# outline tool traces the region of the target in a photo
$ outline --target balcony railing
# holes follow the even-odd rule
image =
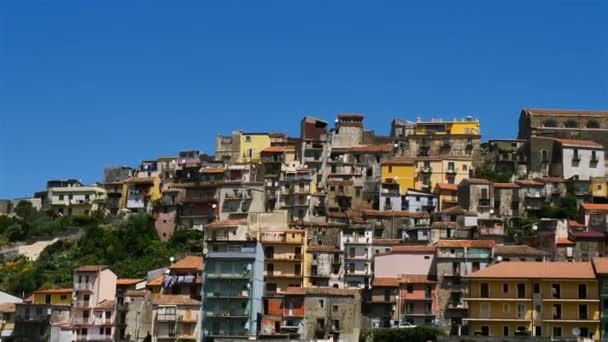
[[[77,291],[89,290],[93,290],[94,288],[94,283],[92,282],[75,282],[73,285],[73,289]]]

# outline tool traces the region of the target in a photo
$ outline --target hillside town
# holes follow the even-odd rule
[[[449,341],[486,341],[492,337],[517,337],[521,340],[608,340],[608,258],[605,254],[608,228],[608,178],[605,152],[608,148],[608,111],[525,109],[504,120],[519,120],[519,131],[501,139],[482,140],[482,122],[472,116],[450,119],[419,117],[393,119],[384,136],[366,128],[364,114],[343,114],[327,120],[306,116],[300,120],[299,137],[270,129],[266,132],[231,131],[216,135],[214,153],[186,149],[171,156],[144,156],[137,166],[107,166],[99,183],[83,184],[77,177],[51,180],[30,198],[0,200],[0,216],[14,217],[20,202],[57,217],[101,216],[121,220],[138,214],[151,216],[158,241],[170,241],[179,231],[194,230],[202,233],[201,252],[171,257],[162,268],[139,270],[144,278],[125,278],[110,266],[85,264],[71,270],[70,288],[51,284],[28,293],[0,293],[0,341],[115,341],[119,342],[273,340],[360,341],[375,330],[434,327]],[[28,248],[22,246],[0,251],[2,263],[23,258],[37,258],[47,245]]]

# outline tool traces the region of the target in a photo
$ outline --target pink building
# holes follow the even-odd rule
[[[390,252],[375,255],[374,262],[374,275],[377,277],[398,277],[405,274],[414,274],[431,275],[436,274],[435,265],[435,252],[436,248],[433,246],[393,246]]]
[[[435,277],[436,273],[435,255],[436,247],[432,246],[393,246],[391,251],[375,255],[374,279],[372,283],[372,315],[379,326],[387,327],[396,324],[400,321],[408,321],[414,325],[429,324],[434,321],[437,308],[436,283]]]
[[[73,296],[74,295],[72,308],[71,323],[73,334],[72,341],[113,341],[115,316],[115,301],[117,277],[110,269],[105,266],[93,265],[91,266],[82,266],[74,270]]]

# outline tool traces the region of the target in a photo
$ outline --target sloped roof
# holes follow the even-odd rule
[[[400,278],[398,277],[374,277],[372,284],[373,287],[398,287],[400,283]]]
[[[492,183],[490,181],[486,179],[476,178],[470,178],[462,180],[471,184],[488,184]]]
[[[591,262],[517,262],[502,262],[487,267],[478,271],[465,276],[467,278],[519,278],[524,279],[528,278],[537,279],[595,279],[595,274]]]
[[[115,300],[112,300],[106,299],[104,300],[103,300],[98,304],[98,308],[105,309],[112,309],[114,308]]]
[[[294,295],[316,295],[347,296],[354,296],[360,294],[360,290],[358,289],[335,288],[331,287],[318,287],[314,288],[294,287],[288,287],[284,293]]]
[[[169,268],[173,270],[195,270],[202,271],[203,267],[203,258],[200,256],[185,256],[187,257],[181,259],[173,264]]]
[[[565,139],[555,138],[553,139],[563,145],[580,146],[587,147],[585,146],[592,147],[600,148],[604,147],[600,144],[594,141],[588,140],[583,140]]]
[[[594,257],[592,260],[593,265],[597,274],[608,274],[608,257]]]
[[[0,305],[0,313],[9,313],[16,312],[16,304],[14,303],[3,303],[1,304]]]
[[[245,225],[247,224],[247,220],[243,219],[234,219],[232,220],[221,220],[213,222],[207,225],[207,227],[211,228],[222,227],[229,227],[234,226]]]
[[[380,217],[403,217],[422,218],[426,218],[430,217],[429,212],[418,212],[396,211],[385,211],[373,210],[363,210],[363,216]]]
[[[59,288],[57,289],[42,289],[34,291],[33,290],[33,294],[69,294],[73,292],[73,289],[71,288]]]
[[[372,245],[376,246],[391,245],[398,245],[402,242],[401,241],[400,239],[374,239],[372,243]]]
[[[401,246],[396,246],[392,247],[390,252],[385,253],[388,254],[399,254],[422,253],[426,253],[430,254],[435,253],[436,249],[436,246],[420,245],[412,245],[408,246],[404,245],[399,245]]]
[[[608,204],[592,203],[585,203],[581,204],[581,206],[584,210],[597,211],[608,211]]]
[[[567,238],[560,238],[556,241],[556,245],[574,245],[575,243]]]
[[[225,171],[225,169],[221,167],[204,167],[200,169],[199,172],[203,174],[223,174]]]
[[[120,278],[122,279],[117,279],[117,280],[116,284],[119,285],[126,285],[124,286],[134,285],[141,282],[145,281],[145,279],[141,279],[125,278]]]
[[[428,275],[427,275],[406,274],[408,275],[402,275],[400,279],[402,284],[431,284],[437,282],[433,278]]]
[[[76,272],[99,272],[104,270],[108,268],[108,266],[104,265],[84,265],[75,269]]]
[[[496,244],[494,240],[439,240],[437,247],[444,248],[461,248],[465,247],[470,248],[493,248]]]
[[[200,305],[201,303],[200,301],[193,299],[188,295],[160,295],[159,297],[154,299],[153,302],[154,305]]]
[[[526,245],[495,245],[495,255],[511,255],[532,256],[547,256],[549,253],[539,249]]]
[[[146,283],[146,286],[153,286],[153,287],[157,286],[161,286],[164,280],[164,275],[162,274],[151,280]]]
[[[336,246],[324,245],[317,245],[313,246],[308,246],[307,248],[307,252],[338,252],[342,251]]]
[[[125,180],[125,183],[132,184],[150,184],[154,183],[155,179],[155,177],[132,177]]]
[[[436,186],[438,189],[443,190],[457,191],[458,187],[458,185],[457,184],[443,183],[437,183]]]
[[[494,183],[494,187],[497,188],[519,188],[519,186],[515,183]]]
[[[412,167],[415,163],[414,159],[408,158],[399,157],[396,157],[382,161],[382,165],[412,165]]]
[[[543,183],[532,180],[516,180],[515,183],[520,186],[544,186],[544,184]]]
[[[376,144],[372,145],[364,145],[354,146],[348,149],[352,152],[373,153],[387,153],[392,152],[393,148],[393,144]]]
[[[546,183],[562,183],[566,181],[563,178],[559,177],[538,177],[533,179],[536,181]]]

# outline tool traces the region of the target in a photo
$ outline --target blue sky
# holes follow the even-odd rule
[[[104,165],[126,164],[135,166],[139,160],[174,154],[180,149],[198,149],[213,154],[215,133],[234,130],[283,131],[297,136],[300,117],[308,114],[332,120],[339,111],[365,113],[367,127],[386,135],[393,117],[412,119],[418,116],[452,118],[470,114],[481,119],[483,138],[516,137],[518,113],[522,107],[608,109],[608,3],[604,1],[565,1],[465,2],[249,1],[179,2],[155,1],[5,1],[0,3],[0,198],[27,196],[44,187],[46,179],[68,177],[90,182],[101,179]]]

